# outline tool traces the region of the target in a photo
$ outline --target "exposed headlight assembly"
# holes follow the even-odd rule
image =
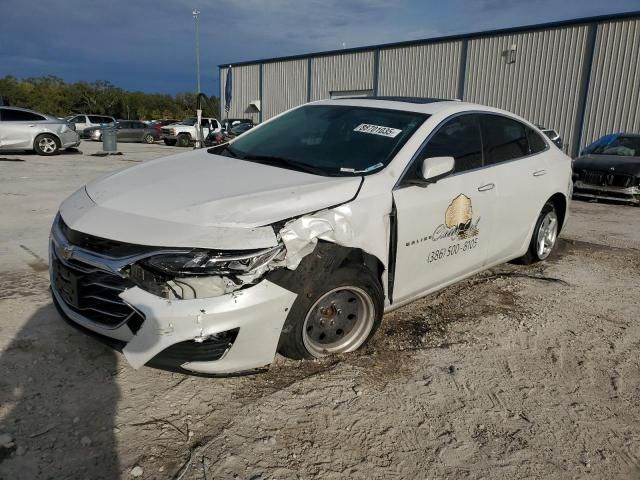
[[[144,266],[152,270],[171,276],[225,275],[245,275],[259,270],[273,260],[283,251],[284,247],[280,245],[276,247],[239,254],[226,254],[220,251],[194,250],[182,253],[156,255],[145,259],[141,262]]]

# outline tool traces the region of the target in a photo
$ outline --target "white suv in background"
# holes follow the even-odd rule
[[[81,114],[70,116],[65,118],[66,121],[75,125],[76,131],[80,134],[81,138],[88,138],[88,136],[84,136],[83,133],[85,129],[113,123],[116,121],[114,117],[102,115]]]
[[[277,351],[296,360],[354,351],[369,341],[387,312],[495,265],[516,259],[525,264],[547,259],[567,218],[571,187],[571,160],[531,123],[505,111],[464,102],[386,97],[319,101],[293,109],[254,128],[226,144],[146,162],[87,184],[63,203],[52,227],[49,265],[54,302],[68,322],[98,336],[123,352],[132,367],[151,365],[175,370],[213,374],[247,371],[270,364]]]
[[[167,125],[161,128],[161,138],[167,146],[172,146],[176,145],[182,147],[188,147],[192,142],[196,140],[196,129],[197,117],[191,117],[175,124]],[[202,117],[201,121],[202,129],[202,139],[204,140],[209,134],[221,132],[222,128],[221,124],[217,119],[210,117]]]

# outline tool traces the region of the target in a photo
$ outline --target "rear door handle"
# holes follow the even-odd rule
[[[494,183],[491,183],[478,187],[478,191],[481,192],[492,190],[494,187],[495,189],[495,185]]]
[[[536,177],[545,175],[547,172],[547,171],[543,169],[544,170],[540,170],[533,172],[533,176],[535,176]]]

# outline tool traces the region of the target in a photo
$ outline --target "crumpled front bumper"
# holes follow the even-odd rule
[[[189,300],[170,300],[158,297],[136,287],[127,290],[120,295],[124,301],[143,314],[145,320],[135,335],[126,323],[115,329],[105,328],[83,317],[68,307],[53,287],[52,291],[55,301],[66,317],[80,326],[97,334],[120,342],[124,356],[135,369],[149,363],[153,364],[153,359],[167,349],[181,342],[198,342],[222,332],[238,329],[237,336],[230,347],[219,360],[211,361],[185,361],[179,368],[189,371],[206,374],[225,374],[243,372],[267,366],[273,361],[281,331],[288,312],[297,295],[269,281],[264,280],[254,286],[219,297]]]
[[[590,198],[617,201],[636,203],[640,203],[640,186],[623,187],[603,186],[586,184],[578,180],[574,183],[573,196],[578,197]]]

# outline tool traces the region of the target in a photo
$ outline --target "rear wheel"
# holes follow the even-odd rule
[[[164,139],[164,141],[165,145],[170,146],[175,146],[176,144],[176,140],[170,139]]]
[[[177,146],[182,147],[187,147],[191,144],[191,139],[190,135],[186,134],[179,134],[177,138]]]
[[[525,264],[530,264],[545,260],[549,256],[556,244],[559,230],[559,222],[557,213],[554,205],[551,201],[544,205],[536,223],[527,253],[519,259],[520,263]]]
[[[319,286],[298,295],[285,322],[279,345],[279,352],[292,359],[315,358],[354,351],[364,345],[374,334],[382,320],[384,294],[380,283],[365,266],[347,264],[325,278],[318,278],[315,283]]]
[[[145,134],[143,138],[143,141],[148,144],[153,144],[155,140],[154,136],[151,134]]]
[[[37,154],[45,156],[55,155],[55,154],[59,153],[60,145],[58,138],[53,135],[49,134],[42,134],[37,136],[34,142],[34,149]]]

